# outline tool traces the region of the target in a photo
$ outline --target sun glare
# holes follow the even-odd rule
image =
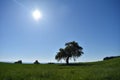
[[[42,15],[40,11],[36,9],[36,10],[33,11],[32,15],[34,19],[38,21],[39,20],[42,18]]]

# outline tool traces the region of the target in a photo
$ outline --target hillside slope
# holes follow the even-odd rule
[[[116,59],[107,60],[105,61],[95,62],[83,63],[67,65],[57,64],[37,64],[39,65],[35,64],[14,64],[4,63],[0,63],[0,80],[119,80],[120,78],[120,58],[116,58]]]

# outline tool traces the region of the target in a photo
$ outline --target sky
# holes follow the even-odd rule
[[[78,58],[76,62],[85,62],[98,61],[103,59],[104,57],[109,56],[116,56],[120,55],[120,4],[119,6],[120,2],[119,0],[0,0],[0,61],[6,61],[13,62],[18,60],[22,60],[24,62],[34,62],[35,60],[39,60],[39,62],[58,62],[55,60],[55,56],[59,50],[59,48],[64,48],[66,42],[74,41],[78,42],[81,47],[83,47],[83,50],[84,54],[79,58]],[[42,14],[42,18],[38,21],[37,22],[34,18],[33,20],[32,12],[36,9],[38,9]],[[63,60],[59,62],[64,62]],[[71,62],[73,61],[71,58]]]

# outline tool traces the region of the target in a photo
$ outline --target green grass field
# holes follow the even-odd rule
[[[85,63],[81,63],[77,64],[79,63],[69,65],[55,64],[37,64],[39,65],[35,64],[16,64],[4,63],[0,63],[0,80],[120,80],[120,58],[115,58],[117,59],[105,60],[107,61],[93,62]]]

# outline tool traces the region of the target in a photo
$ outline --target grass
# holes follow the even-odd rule
[[[116,59],[107,60],[105,61],[95,62],[83,63],[79,63],[67,65],[63,64],[37,64],[39,65],[35,64],[16,64],[4,63],[0,63],[0,80],[120,80],[120,58],[116,58]]]

